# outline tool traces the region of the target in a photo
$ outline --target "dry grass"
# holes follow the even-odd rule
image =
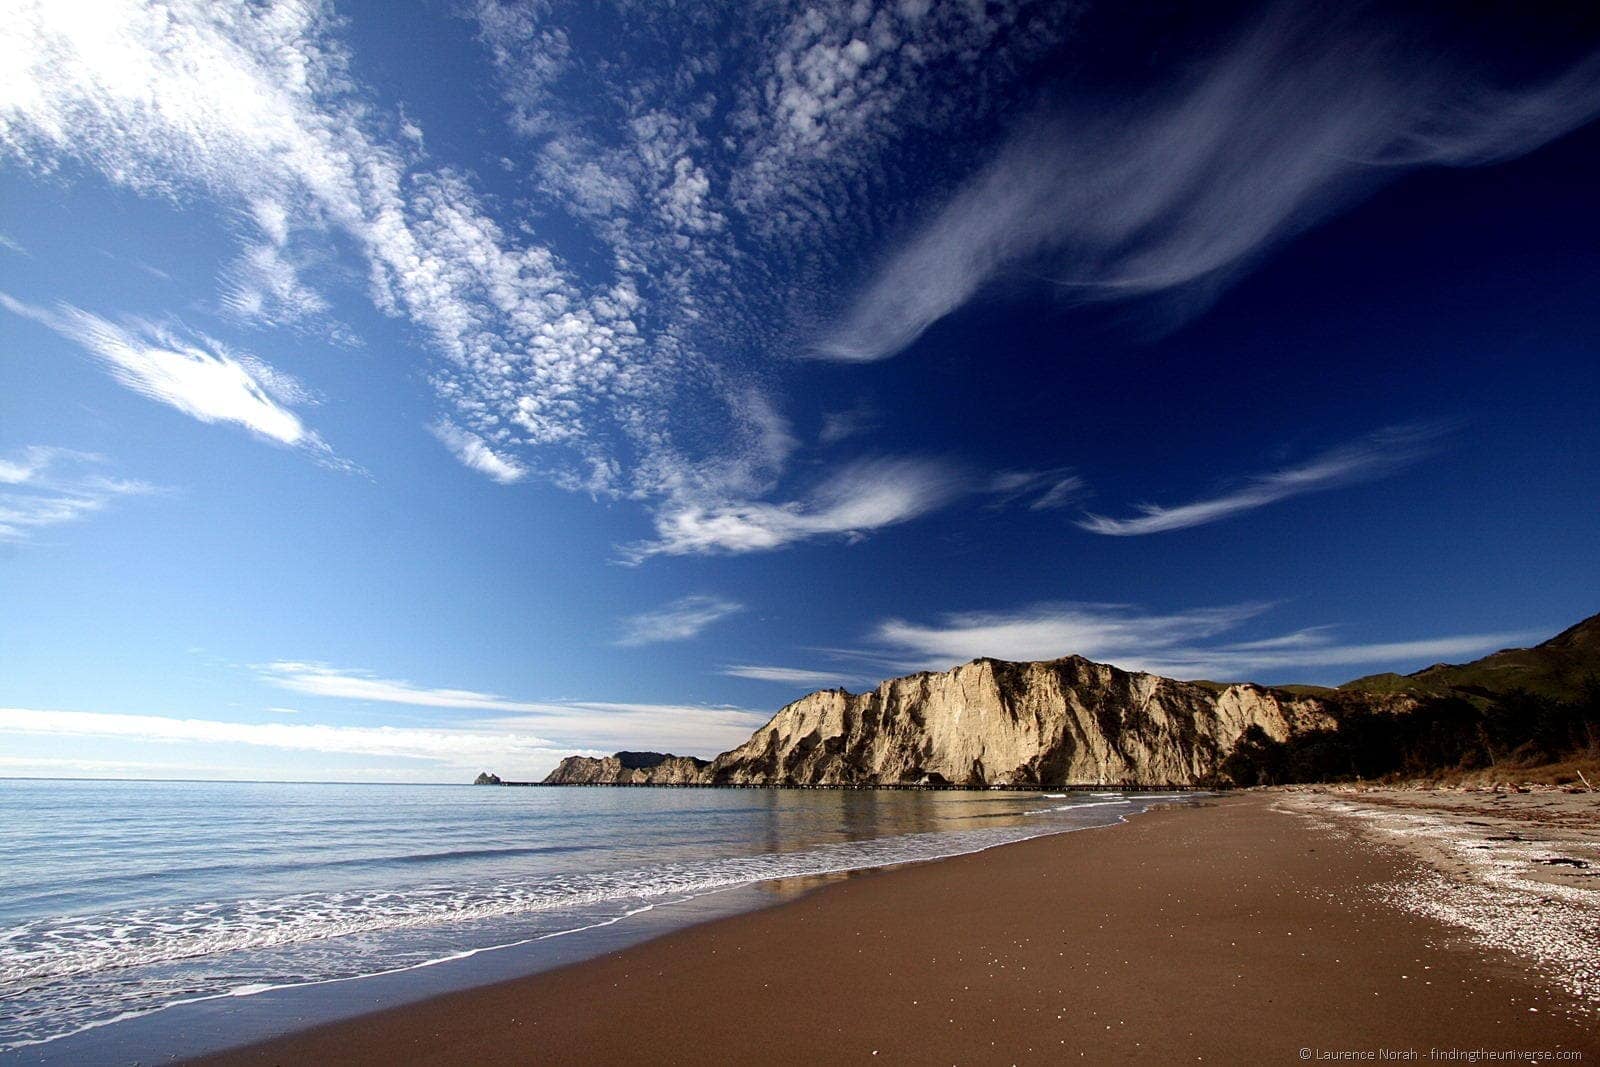
[[[1559,762],[1531,765],[1502,763],[1489,767],[1470,770],[1447,771],[1397,784],[1434,787],[1492,788],[1496,786],[1533,786],[1585,788],[1584,777],[1595,791],[1600,792],[1600,754],[1573,755]]]

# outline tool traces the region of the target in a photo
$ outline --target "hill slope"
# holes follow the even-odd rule
[[[1541,644],[1528,648],[1503,650],[1464,665],[1437,664],[1407,675],[1388,673],[1363,677],[1344,684],[1340,691],[1376,693],[1406,693],[1436,695],[1482,695],[1503,694],[1519,690],[1559,700],[1575,700],[1584,695],[1585,687],[1600,677],[1600,614],[1586,619]]]

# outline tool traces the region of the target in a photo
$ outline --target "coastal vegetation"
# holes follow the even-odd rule
[[[1464,778],[1538,778],[1558,785],[1598,778],[1591,768],[1600,767],[1600,680],[1591,680],[1581,696],[1570,701],[1521,689],[1495,694],[1456,693],[1426,697],[1409,713],[1395,715],[1355,708],[1342,717],[1336,729],[1299,734],[1280,740],[1269,737],[1258,725],[1248,727],[1219,770],[1225,783],[1244,786],[1361,780]]]

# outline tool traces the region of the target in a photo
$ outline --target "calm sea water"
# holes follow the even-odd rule
[[[750,883],[937,858],[1045,834],[1113,822],[1164,797],[1157,794],[930,793],[673,789],[551,789],[374,785],[0,780],[0,1054],[181,1004],[420,967],[512,945],[524,946]]]

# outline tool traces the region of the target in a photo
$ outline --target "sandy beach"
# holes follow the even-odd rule
[[[855,876],[775,907],[681,931],[601,959],[313,1029],[208,1058],[208,1064],[401,1063],[794,1063],[1326,1062],[1394,1059],[1460,1063],[1483,1051],[1542,1054],[1564,1063],[1600,1057],[1600,1015],[1582,949],[1597,943],[1587,848],[1593,849],[1594,796],[1429,803],[1402,795],[1264,793],[1230,796],[1193,807],[1150,812],[1123,825],[1038,839],[963,857]],[[1507,933],[1472,903],[1523,891],[1488,881],[1520,865],[1552,879],[1529,923]],[[1479,811],[1520,826],[1503,871],[1484,859],[1472,836],[1511,837]]]

